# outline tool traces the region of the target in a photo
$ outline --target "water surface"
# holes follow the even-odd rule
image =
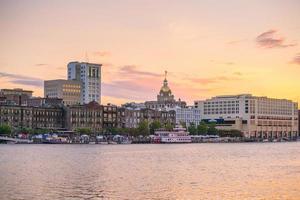
[[[231,144],[177,144],[167,145],[157,144],[123,145],[0,145],[0,199],[126,199],[300,199],[300,143],[295,141],[290,143],[249,143]]]

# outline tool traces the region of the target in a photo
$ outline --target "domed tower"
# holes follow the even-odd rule
[[[172,96],[172,92],[168,85],[168,82],[166,77],[167,75],[167,71],[165,71],[165,78],[163,82],[163,86],[162,86],[158,95],[157,96],[157,101],[160,102],[173,102],[175,101],[174,96],[173,94]]]

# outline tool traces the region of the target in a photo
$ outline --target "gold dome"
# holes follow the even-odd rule
[[[160,92],[164,92],[165,93],[170,92],[171,94],[171,91],[169,87],[168,86],[168,82],[165,78],[163,85],[160,90]]]
[[[162,86],[161,90],[159,90],[163,92],[167,92],[171,91],[169,87],[167,86]]]

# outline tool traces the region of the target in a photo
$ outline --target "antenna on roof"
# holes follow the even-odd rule
[[[85,55],[85,61],[88,62],[89,62],[88,54],[86,50]]]

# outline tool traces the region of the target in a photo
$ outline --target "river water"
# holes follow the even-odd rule
[[[250,143],[228,144],[174,144],[169,145],[155,144],[118,145],[0,145],[0,199],[81,199],[225,199],[300,199],[300,142],[291,142],[289,143]]]

